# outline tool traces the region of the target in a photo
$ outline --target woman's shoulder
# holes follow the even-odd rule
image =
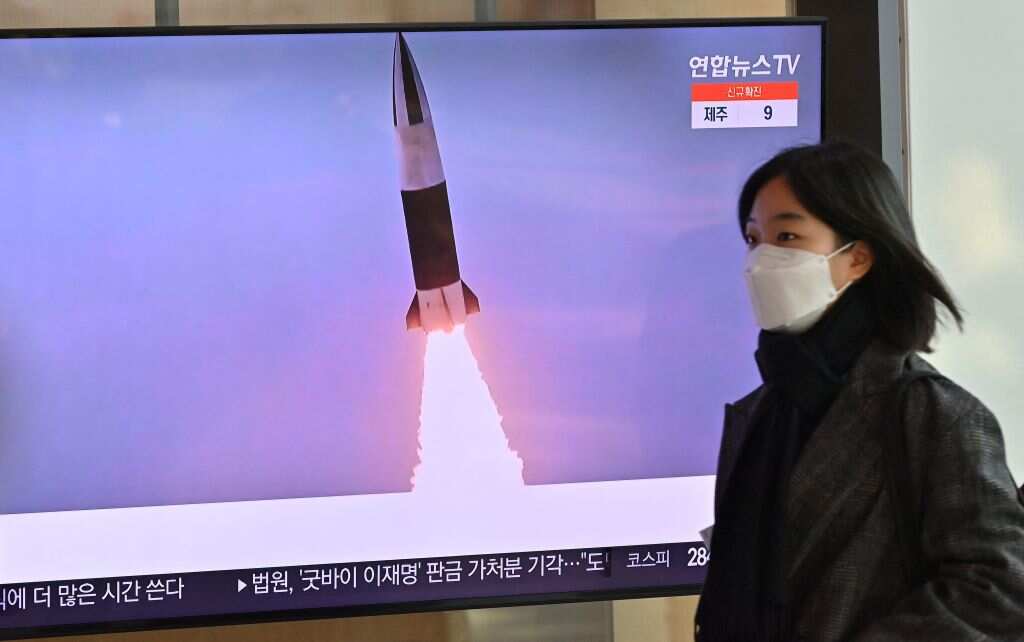
[[[1007,466],[1005,440],[996,417],[982,401],[951,378],[942,375],[925,358],[914,355],[908,364],[912,370],[924,370],[935,375],[914,380],[908,387],[903,409],[904,436],[911,464],[917,468],[919,474],[932,478],[973,479],[978,483],[968,484],[977,488],[986,487],[992,501],[1005,500],[1019,511],[1017,485]],[[971,495],[965,501],[976,501],[977,497]]]
[[[968,390],[948,376],[941,372],[925,358],[916,353],[909,356],[905,375],[909,374],[913,378],[907,385],[905,392],[904,418],[915,423],[924,423],[936,429],[950,428],[969,419],[997,425],[994,415],[984,403]]]

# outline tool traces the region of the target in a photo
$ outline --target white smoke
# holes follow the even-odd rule
[[[458,326],[450,333],[433,331],[427,336],[419,435],[419,462],[413,470],[413,492],[461,496],[468,493],[490,495],[524,487],[522,473],[523,461],[510,447],[502,426],[502,420],[469,346],[462,326]]]

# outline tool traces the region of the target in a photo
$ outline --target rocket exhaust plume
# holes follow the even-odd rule
[[[412,483],[414,492],[438,494],[450,497],[464,497],[468,494],[497,498],[524,486],[522,475],[523,461],[510,447],[502,427],[500,416],[461,326],[456,326],[452,333],[430,332],[427,338],[420,422],[419,445],[420,462],[413,471]]]
[[[461,280],[447,189],[431,113],[420,75],[404,38],[401,33],[396,35],[393,67],[393,121],[398,149],[402,198],[416,290],[406,316],[407,329],[421,328],[426,332],[437,329],[450,331],[457,325],[464,323],[468,315],[479,311],[479,300],[467,285]]]

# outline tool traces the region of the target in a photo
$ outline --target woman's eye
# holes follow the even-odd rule
[[[794,240],[798,237],[794,234],[789,232],[780,232],[777,237],[778,242],[785,242]]]
[[[756,239],[752,236],[747,234],[744,238],[744,239],[748,247],[753,247],[757,243]]]

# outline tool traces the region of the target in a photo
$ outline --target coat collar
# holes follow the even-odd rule
[[[863,397],[869,397],[884,390],[901,375],[904,369],[904,363],[910,353],[893,348],[877,339],[870,343],[851,369],[844,392]],[[737,418],[752,416],[763,396],[763,388],[761,387],[729,406]]]
[[[845,386],[838,397],[868,398],[884,390],[902,374],[908,353],[903,351],[899,351],[876,339],[870,343],[851,369]],[[751,428],[749,420],[756,412],[764,396],[764,388],[762,385],[743,398],[732,404],[726,404],[725,431],[737,445],[733,452],[738,456]],[[719,470],[719,479],[727,483],[738,457],[731,457],[729,461],[723,461],[723,470]],[[838,400],[822,420],[822,424],[827,424],[835,406],[839,405]]]
[[[854,394],[866,398],[888,389],[892,383],[902,375],[906,367],[906,361],[911,353],[898,350],[881,341],[876,339],[868,347],[851,370],[849,377],[849,382]]]

